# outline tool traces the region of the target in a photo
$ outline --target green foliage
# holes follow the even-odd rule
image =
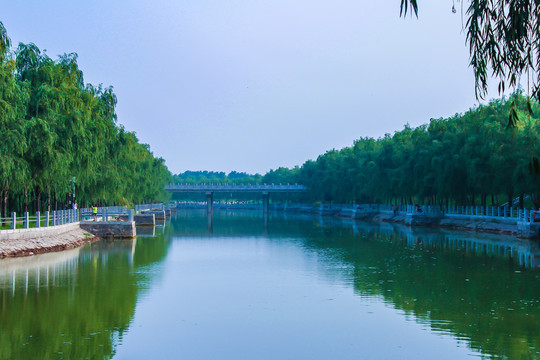
[[[518,87],[520,78],[526,78],[532,96],[540,100],[540,59],[538,47],[540,40],[540,17],[539,2],[535,0],[500,0],[496,1],[476,0],[469,0],[466,12],[465,30],[470,54],[470,64],[473,69],[475,77],[475,89],[477,98],[484,98],[488,91],[488,79],[490,75],[499,79],[498,93],[504,93],[505,89]],[[406,15],[408,11],[413,12],[418,16],[417,0],[401,0],[401,16]],[[515,114],[511,114],[510,123],[514,120]]]
[[[56,204],[65,205],[72,197],[73,189],[81,206],[94,203],[109,204],[122,204],[166,199],[165,186],[170,180],[170,174],[161,158],[154,158],[147,145],[139,143],[137,137],[116,124],[115,108],[117,100],[112,88],[84,84],[83,75],[77,64],[77,54],[63,54],[56,60],[51,59],[34,44],[20,44],[15,52],[9,50],[10,41],[1,22],[0,25],[0,190],[3,202],[3,213],[26,211],[29,205],[36,210]]]
[[[406,125],[404,129],[379,139],[363,138],[355,141],[352,147],[329,151],[312,161],[308,161],[299,169],[289,170],[289,175],[308,187],[313,201],[358,202],[400,202],[405,203],[418,202],[434,204],[501,204],[518,195],[531,194],[538,208],[538,189],[540,189],[539,166],[540,149],[536,146],[540,132],[538,117],[540,105],[518,92],[509,98],[492,101],[487,105],[474,108],[463,115],[459,114],[447,119],[432,119],[429,124],[413,128]],[[511,109],[524,121],[516,122],[512,128],[507,126],[507,115]],[[287,174],[286,168],[267,173],[263,179],[269,179],[280,173]]]

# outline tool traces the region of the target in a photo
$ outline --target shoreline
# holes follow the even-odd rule
[[[61,251],[78,247],[101,240],[100,238],[80,228],[79,222],[70,224],[46,228],[34,229],[24,232],[20,230],[16,231],[4,231],[0,232],[0,259],[28,256],[39,254]]]
[[[540,223],[532,223],[520,222],[515,219],[507,218],[502,218],[494,219],[487,217],[459,216],[445,215],[409,214],[402,212],[394,213],[390,211],[376,211],[371,213],[353,217],[353,219],[363,219],[381,222],[387,222],[401,224],[412,227],[426,227],[456,230],[469,232],[497,234],[509,235],[538,242],[539,237]],[[338,213],[334,216],[343,217],[352,217]]]
[[[355,210],[348,206],[336,205],[332,207],[316,207],[305,204],[272,204],[269,211],[287,212],[318,216],[347,218],[357,220],[369,220],[379,222],[387,222],[401,224],[412,227],[435,227],[469,232],[499,234],[508,235],[539,242],[540,236],[540,222],[533,223],[519,220],[518,218],[511,217],[476,216],[470,215],[409,213],[402,211],[395,212],[387,210],[379,210],[375,208]],[[223,205],[215,204],[214,209],[219,210],[262,210],[261,205]],[[188,206],[179,208],[190,209],[204,209],[204,206]]]

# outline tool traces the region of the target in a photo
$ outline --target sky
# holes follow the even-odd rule
[[[400,0],[221,0],[143,0],[62,0],[0,0],[1,18],[14,45],[33,42],[55,60],[59,54],[75,52],[86,83],[113,87],[118,99],[118,122],[149,146],[155,156],[163,157],[172,174],[187,170],[240,171],[263,174],[272,169],[297,166],[329,150],[350,146],[361,137],[380,137],[403,129],[404,125],[418,126],[432,119],[462,113],[479,103],[474,96],[474,81],[458,2],[456,14],[452,13],[452,0],[419,1],[419,18],[399,16]]]

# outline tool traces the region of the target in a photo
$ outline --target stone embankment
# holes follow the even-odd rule
[[[290,205],[288,206],[274,207],[275,210],[282,210],[296,212],[360,219],[388,222],[400,223],[411,226],[428,226],[470,231],[512,235],[518,237],[530,239],[540,239],[540,222],[535,222],[525,221],[521,218],[488,216],[461,215],[441,213],[437,214],[416,213],[412,213],[404,211],[395,211],[379,209],[377,205],[364,206],[356,208],[340,206],[324,207],[316,207],[306,206]]]
[[[0,231],[0,258],[32,255],[42,253],[65,250],[78,247],[98,240],[99,238],[82,229],[78,222],[69,224],[40,228],[26,229],[4,230]]]

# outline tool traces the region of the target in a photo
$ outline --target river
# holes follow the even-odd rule
[[[203,211],[181,211],[163,226],[152,229],[138,229],[139,235],[135,241],[103,241],[77,249],[31,257],[0,260],[0,359],[376,359],[540,359],[540,252],[536,243],[499,235],[475,234],[328,218],[273,214],[267,219],[257,212],[216,212],[210,222]]]

